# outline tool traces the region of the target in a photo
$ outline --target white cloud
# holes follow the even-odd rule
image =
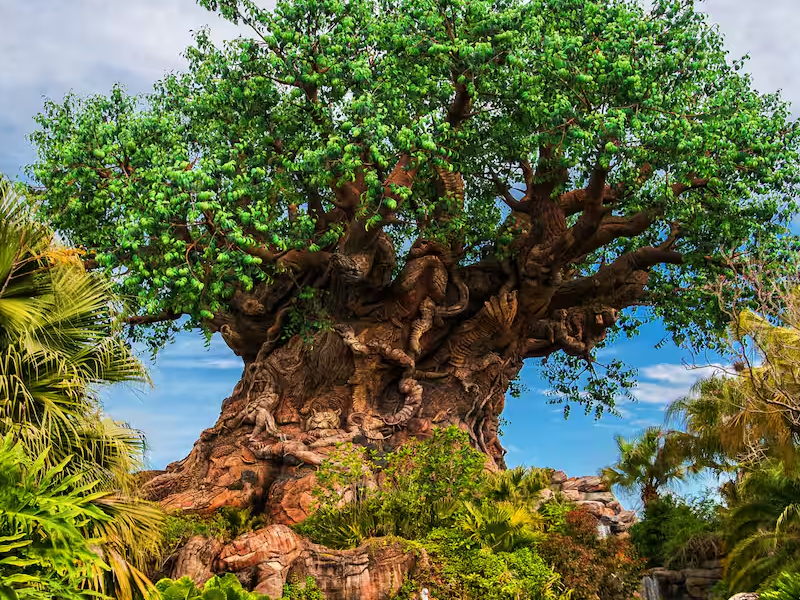
[[[638,400],[644,403],[661,404],[667,404],[688,394],[691,388],[699,379],[708,377],[715,373],[723,373],[723,365],[715,364],[694,368],[690,368],[682,364],[670,364],[662,363],[639,368],[639,373],[645,381],[638,381],[633,393]]]

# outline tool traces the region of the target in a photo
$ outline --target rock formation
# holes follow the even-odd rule
[[[295,580],[304,581],[307,576],[314,578],[327,600],[385,600],[402,585],[405,577],[428,560],[424,552],[410,551],[402,541],[380,539],[372,540],[355,549],[334,551],[305,540],[283,525],[271,525],[244,535],[224,545],[213,539],[193,538],[179,553],[170,574],[173,579],[187,575],[201,585],[215,573],[234,572],[246,588],[276,598],[281,597],[284,584]]]

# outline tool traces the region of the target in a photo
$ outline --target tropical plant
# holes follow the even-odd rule
[[[794,572],[784,572],[766,589],[762,590],[759,594],[760,600],[795,600],[800,597],[800,573]]]
[[[619,453],[619,459],[615,465],[602,469],[601,474],[607,483],[629,492],[638,492],[644,508],[658,500],[661,489],[686,478],[687,474],[686,464],[686,450],[682,443],[682,436],[676,432],[664,431],[657,427],[650,427],[635,439],[627,440],[619,435],[615,437]]]
[[[438,600],[460,600],[465,598],[487,600],[569,600],[573,595],[565,588],[562,579],[532,547],[519,548],[513,552],[493,552],[465,538],[458,528],[435,529],[425,540],[423,544],[431,559],[430,572],[425,574],[426,585],[431,588],[431,595]]]
[[[498,502],[510,502],[524,504],[535,502],[540,497],[540,492],[549,486],[552,471],[548,469],[517,467],[487,474],[479,494],[488,500]]]
[[[160,580],[155,586],[161,600],[270,600],[269,596],[248,591],[243,588],[241,583],[235,575],[231,573],[217,575],[208,580],[201,589],[194,582],[191,578],[185,576],[177,580],[166,578]],[[276,600],[326,600],[312,578],[308,577],[302,582],[288,582],[284,587],[282,598]]]
[[[464,502],[457,523],[467,539],[483,548],[498,552],[512,552],[519,548],[533,545],[542,537],[540,533],[543,528],[544,519],[521,504],[505,501],[507,502],[484,502],[480,503]]]
[[[25,600],[84,600],[90,597],[104,597],[86,588],[96,573],[108,570],[98,551],[97,545],[103,541],[85,536],[87,522],[96,525],[107,523],[111,518],[95,503],[107,494],[98,490],[97,482],[88,482],[79,474],[65,475],[69,458],[54,466],[49,466],[48,449],[34,459],[30,458],[23,443],[6,434],[0,440],[0,598]]]
[[[106,494],[92,501],[109,519],[86,521],[84,534],[97,542],[98,550],[110,568],[95,572],[92,585],[99,590],[115,589],[121,599],[132,598],[133,589],[146,590],[149,582],[140,569],[158,544],[160,516],[158,509],[131,496],[134,470],[143,467],[144,439],[140,432],[103,416],[97,394],[99,385],[128,381],[141,382],[148,380],[142,364],[136,359],[114,325],[114,299],[110,285],[97,275],[85,271],[76,251],[56,243],[53,233],[38,221],[34,210],[10,183],[0,178],[0,434],[9,435],[21,444],[29,456],[42,456],[49,468],[60,464],[66,477],[74,475],[86,485],[93,484]]]
[[[243,588],[241,583],[232,572],[221,576],[214,576],[205,583],[202,588],[198,588],[192,579],[186,576],[174,581],[167,578],[160,580],[156,585],[156,590],[160,593],[160,600],[270,600],[268,596],[249,592]]]
[[[314,492],[318,502],[316,509],[297,529],[318,542],[335,548],[354,547],[369,537],[392,535],[414,540],[424,538],[433,528],[451,524],[463,502],[477,498],[486,480],[484,475],[485,457],[470,446],[468,434],[455,427],[435,428],[430,439],[413,441],[381,456],[369,456],[363,448],[346,445],[330,455],[318,470],[318,484]]]
[[[550,532],[538,546],[537,553],[561,575],[564,586],[572,590],[572,600],[629,600],[640,585],[645,561],[639,558],[630,540],[614,536],[603,538],[597,537],[597,519],[583,509],[576,509],[567,514],[565,533]]]
[[[777,458],[787,467],[792,466],[800,438],[800,290],[797,286],[797,276],[792,276],[765,285],[760,294],[766,297],[756,311],[747,303],[732,307],[728,349],[733,353],[734,368],[727,373],[699,381],[689,396],[676,402],[669,408],[668,415],[682,422],[697,447],[694,452],[700,459],[722,471],[731,464],[752,465],[768,457]]]
[[[723,547],[721,537],[721,506],[709,498],[697,499],[690,501],[671,495],[664,495],[645,507],[641,520],[633,525],[629,531],[631,540],[640,556],[647,559],[649,567],[666,566],[672,568],[697,567],[705,561],[718,558],[722,555]]]
[[[769,584],[782,572],[800,572],[800,520],[796,519],[798,498],[800,498],[800,477],[795,473],[787,473],[780,464],[766,463],[761,468],[753,470],[743,475],[737,485],[736,499],[725,519],[723,529],[728,550],[725,571],[725,581],[730,591],[750,591]]]

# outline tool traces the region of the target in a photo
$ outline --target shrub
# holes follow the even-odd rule
[[[424,441],[412,441],[381,457],[369,455],[363,450],[345,444],[321,466],[318,472],[319,485],[315,493],[317,508],[314,513],[296,528],[298,532],[309,537],[314,541],[335,548],[352,548],[370,537],[393,535],[412,540],[420,539],[436,527],[452,524],[461,503],[476,496],[484,480],[484,466],[485,456],[470,446],[468,434],[455,427],[435,429],[432,438]],[[350,502],[342,505],[339,490],[348,488],[353,496]]]
[[[760,600],[797,600],[800,596],[800,573],[792,573],[784,572],[769,586],[759,594]]]
[[[0,438],[0,598],[27,600],[48,600],[54,598],[73,600],[88,598],[89,594],[81,590],[90,582],[95,574],[104,572],[108,567],[91,547],[99,541],[85,538],[83,529],[88,523],[108,521],[109,517],[93,502],[106,494],[95,491],[97,483],[87,484],[80,474],[64,475],[68,459],[52,468],[46,466],[47,450],[35,460],[27,456],[23,444],[14,441],[10,434]]]
[[[244,590],[240,582],[235,575],[229,573],[222,576],[215,576],[208,580],[201,591],[189,577],[183,577],[177,580],[164,578],[155,585],[161,600],[271,600],[268,596]],[[282,600],[325,600],[312,578],[308,577],[304,583],[295,582],[285,585]]]
[[[554,570],[562,575],[564,585],[573,590],[573,600],[629,600],[639,586],[644,562],[638,558],[635,549],[629,540],[616,537],[597,538],[597,520],[584,509],[576,509],[567,513],[564,533],[552,532],[537,546],[540,554]]]
[[[647,559],[648,566],[667,566],[671,568],[680,568],[697,566],[704,561],[718,557],[721,551],[719,506],[711,499],[698,499],[688,502],[672,496],[664,496],[646,506],[643,520],[631,527],[630,532],[631,539],[639,554]]]
[[[511,598],[518,600],[548,600],[559,597],[562,588],[560,578],[530,546],[510,552],[492,552],[469,542],[455,529],[436,529],[423,541],[432,561],[432,571],[429,575],[431,595],[439,600],[507,600]]]

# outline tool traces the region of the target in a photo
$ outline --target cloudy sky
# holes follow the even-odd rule
[[[26,136],[35,127],[32,118],[41,109],[43,97],[59,99],[70,90],[81,95],[107,92],[115,82],[122,82],[133,93],[147,92],[166,71],[183,69],[182,51],[191,41],[191,31],[208,24],[216,40],[237,36],[237,29],[187,0],[0,0],[0,171],[15,178],[34,157]],[[653,349],[662,334],[654,323],[636,340],[624,342],[607,351],[640,369],[639,402],[622,406],[623,419],[607,418],[598,423],[577,413],[565,423],[558,408],[545,403],[535,367],[526,365],[522,377],[528,391],[520,400],[509,399],[505,418],[509,421],[504,438],[510,464],[546,465],[566,470],[570,475],[591,474],[615,458],[614,433],[630,435],[648,424],[661,422],[664,404],[684,394],[703,371],[685,369],[682,363],[693,359],[677,348]],[[201,430],[215,423],[221,400],[229,394],[240,374],[241,365],[218,338],[207,351],[198,335],[185,335],[163,352],[152,369],[153,389],[116,388],[106,391],[107,408],[115,417],[128,420],[149,434],[151,466],[159,468],[186,455]],[[795,105],[794,114],[800,116],[800,46],[794,39],[800,28],[800,5],[794,0],[710,0],[699,5],[722,30],[732,57],[750,54],[749,69],[759,92],[781,91]]]

